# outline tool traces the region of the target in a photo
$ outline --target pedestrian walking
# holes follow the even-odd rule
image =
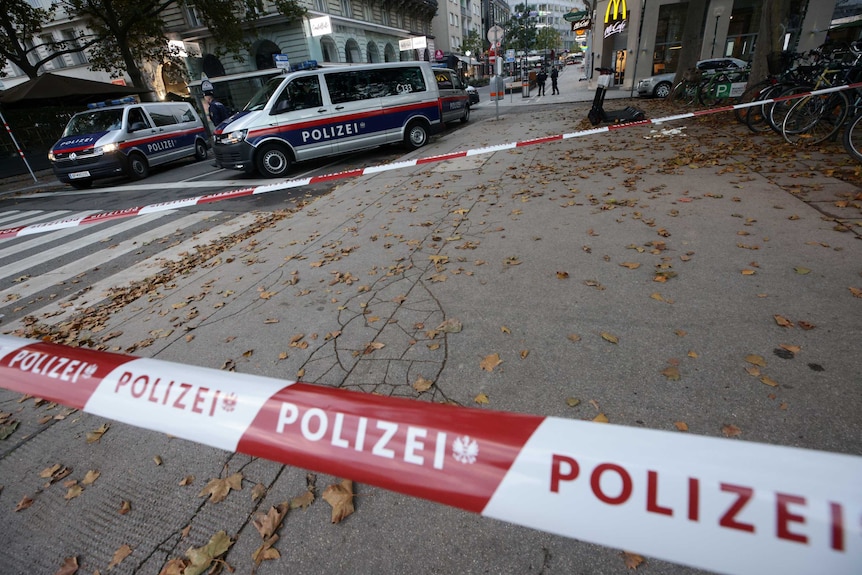
[[[546,85],[547,75],[544,69],[540,69],[536,77],[537,84],[538,90],[538,96],[546,95]]]
[[[550,76],[552,84],[552,95],[560,93],[558,87],[558,69],[555,65],[551,71]]]
[[[204,94],[204,99],[208,107],[208,114],[214,127],[217,127],[226,119],[231,116],[231,114],[228,108],[214,97],[213,91],[206,91]]]

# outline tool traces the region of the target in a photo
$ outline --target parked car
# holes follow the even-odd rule
[[[637,83],[637,89],[639,97],[653,97],[662,98],[666,97],[670,94],[673,82],[676,72],[652,76],[641,80]],[[726,57],[702,60],[697,63],[697,67],[703,72],[708,73],[720,69],[724,69],[743,68],[748,66],[748,63],[738,58]]]
[[[476,87],[468,85],[466,89],[468,96],[470,105],[478,104],[480,100],[478,91]]]

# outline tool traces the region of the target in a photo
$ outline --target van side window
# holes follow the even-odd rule
[[[450,73],[447,71],[437,70],[439,71],[435,71],[435,76],[439,89],[453,89],[454,85]]]
[[[156,126],[162,127],[163,126],[169,126],[177,124],[177,120],[174,116],[169,106],[160,106],[158,107],[147,107],[147,110]]]
[[[143,113],[142,108],[130,108],[128,114],[128,125],[130,131],[134,131],[152,127],[149,121]]]
[[[289,93],[289,97],[292,104],[292,109],[299,110],[322,106],[322,101],[319,80],[317,76],[308,76],[294,79],[290,83],[285,91]]]
[[[194,115],[190,106],[178,106],[173,108],[174,114],[179,120],[182,123],[195,121]]]
[[[335,72],[324,75],[333,104],[418,92],[423,92],[427,90],[421,68],[411,68],[379,69],[375,70]]]

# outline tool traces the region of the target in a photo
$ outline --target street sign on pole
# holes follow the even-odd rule
[[[495,45],[504,38],[504,29],[498,25],[493,25],[495,26],[490,27],[487,34],[487,40],[493,44],[491,45]]]

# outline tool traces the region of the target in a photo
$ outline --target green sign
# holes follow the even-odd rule
[[[564,20],[568,22],[574,22],[582,20],[589,17],[589,13],[586,11],[578,11],[576,12],[572,12],[566,13],[563,17]]]

